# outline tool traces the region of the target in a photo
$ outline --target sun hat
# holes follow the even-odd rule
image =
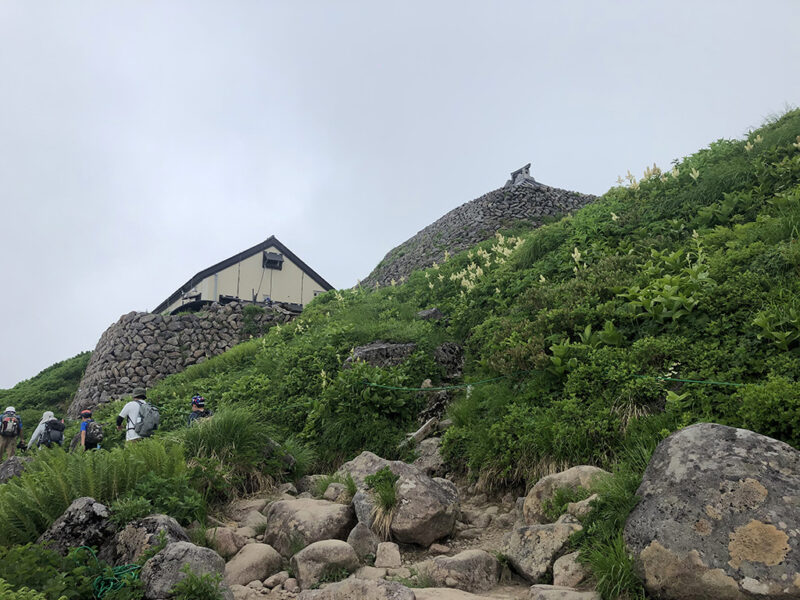
[[[133,390],[132,395],[133,399],[142,398],[142,399],[146,398],[146,393],[145,389],[141,387],[138,387]]]

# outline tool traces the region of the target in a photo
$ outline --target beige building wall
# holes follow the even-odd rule
[[[262,301],[269,297],[274,301],[307,304],[318,294],[325,289],[283,254],[282,270],[263,268],[263,250],[204,279],[197,284],[194,289],[201,294],[200,300],[217,301],[221,295],[234,296],[247,301],[252,300],[254,291],[257,295],[257,300]],[[182,299],[178,299],[165,310],[169,313],[186,302]],[[274,247],[268,247],[265,252],[281,253]]]

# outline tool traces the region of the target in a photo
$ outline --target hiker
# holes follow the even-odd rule
[[[125,423],[126,433],[126,442],[134,442],[146,437],[150,437],[158,427],[160,419],[158,410],[151,404],[146,401],[146,393],[145,388],[135,388],[132,394],[132,400],[125,405],[119,414],[116,422],[118,430],[122,430],[123,423]]]
[[[6,458],[11,458],[15,456],[17,444],[22,440],[22,419],[17,415],[14,406],[8,406],[0,419],[0,462]]]
[[[50,447],[54,443],[62,446],[63,440],[63,432],[65,428],[63,420],[56,419],[53,412],[45,410],[39,423],[33,432],[27,444],[28,448],[38,448],[42,446]]]
[[[102,425],[96,422],[92,418],[92,410],[86,409],[80,412],[81,421],[80,434],[80,444],[84,450],[95,450],[100,449],[100,444],[103,438]]]
[[[188,417],[187,426],[191,426],[200,419],[212,416],[212,412],[205,409],[205,399],[199,395],[192,396],[191,405],[191,411]]]

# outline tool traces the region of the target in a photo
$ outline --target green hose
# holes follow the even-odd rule
[[[94,559],[98,570],[102,570],[102,573],[95,578],[92,583],[93,595],[96,600],[102,600],[106,594],[120,589],[129,583],[138,579],[141,565],[137,564],[128,564],[115,567],[107,567],[103,569],[93,549],[87,546],[79,546],[77,550],[83,549],[88,551]]]

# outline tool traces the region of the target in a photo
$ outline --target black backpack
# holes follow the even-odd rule
[[[49,447],[54,443],[61,445],[63,442],[63,433],[65,426],[62,422],[56,419],[51,419],[45,423],[45,427],[44,431],[41,435],[38,444]]]
[[[89,421],[86,429],[85,444],[86,449],[95,447],[101,443],[104,436],[101,424],[92,420]]]

